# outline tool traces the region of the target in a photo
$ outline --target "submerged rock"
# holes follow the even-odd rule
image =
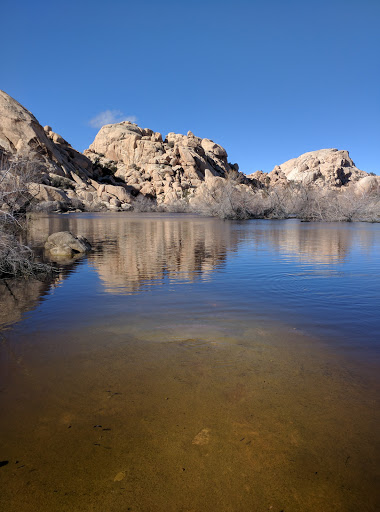
[[[62,258],[71,258],[78,254],[83,254],[88,252],[92,249],[91,245],[85,237],[81,236],[76,237],[70,232],[64,231],[51,234],[45,243],[45,250],[52,256]]]

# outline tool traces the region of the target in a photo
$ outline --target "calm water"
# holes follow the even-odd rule
[[[51,283],[8,281],[0,284],[1,303],[0,388],[0,510],[8,511],[252,511],[379,511],[379,435],[380,225],[363,224],[312,224],[295,221],[262,221],[228,222],[185,215],[119,214],[48,215],[31,221],[29,242],[38,249],[50,232],[65,230],[88,237],[95,250],[85,258],[60,263],[60,271]]]

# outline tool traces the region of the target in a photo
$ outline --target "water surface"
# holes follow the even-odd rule
[[[88,237],[95,250],[85,258],[63,264],[52,282],[1,283],[2,307],[0,317],[3,327],[0,355],[1,446],[0,460],[9,462],[0,468],[0,510],[260,511],[374,511],[379,509],[378,421],[380,274],[380,226],[368,224],[312,224],[295,221],[263,221],[229,222],[185,215],[119,214],[74,214],[42,216],[31,223],[31,243],[39,248],[49,232],[68,230]]]

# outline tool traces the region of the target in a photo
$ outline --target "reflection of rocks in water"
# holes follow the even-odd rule
[[[101,251],[91,254],[89,259],[96,269],[105,286],[106,290],[114,293],[126,291],[130,292],[138,290],[141,284],[148,284],[165,278],[183,280],[193,280],[199,277],[205,278],[225,261],[227,252],[233,242],[231,238],[231,231],[225,229],[222,223],[206,219],[199,220],[189,219],[148,219],[126,222],[122,218],[112,224],[112,234],[116,237],[113,244],[104,244]]]
[[[24,313],[36,308],[51,289],[57,287],[68,275],[71,271],[72,267],[54,273],[51,278],[43,280],[31,279],[0,279],[0,329],[6,326],[11,325],[21,320]]]
[[[111,215],[80,216],[75,215],[65,216],[45,216],[32,224],[30,233],[33,245],[38,245],[43,239],[40,233],[45,233],[44,240],[49,232],[64,229],[86,237],[93,244],[95,251],[87,257],[97,271],[104,284],[107,291],[115,293],[132,292],[138,290],[143,283],[148,284],[164,278],[186,280],[193,280],[199,277],[205,278],[225,261],[227,252],[235,249],[242,238],[247,236],[247,232],[235,232],[224,222],[216,219],[202,218],[179,215]]]
[[[281,254],[294,255],[298,259],[305,262],[326,264],[336,263],[348,256],[353,247],[365,249],[371,247],[374,242],[373,234],[367,225],[363,230],[358,229],[359,225],[355,224],[351,230],[351,225],[343,224],[338,225],[325,223],[321,224],[315,223],[301,223],[297,221],[290,224],[278,224],[272,229],[265,229],[261,231],[260,241],[266,241],[276,248]]]
[[[198,277],[206,278],[213,270],[225,261],[227,252],[237,246],[238,240],[245,235],[234,233],[225,222],[214,219],[169,215],[164,216],[156,215],[145,216],[140,214],[135,216],[113,215],[75,216],[45,216],[32,223],[30,233],[32,245],[37,246],[44,242],[49,232],[64,229],[86,237],[93,245],[95,250],[87,257],[97,271],[104,284],[107,291],[118,293],[137,291],[142,283],[147,284],[166,278],[173,279],[192,280]]]
[[[129,293],[138,290],[142,284],[152,284],[165,278],[184,280],[204,279],[225,262],[228,254],[235,251],[243,241],[255,248],[275,247],[280,254],[315,264],[333,264],[339,262],[351,252],[353,247],[363,250],[372,246],[374,242],[373,232],[367,224],[362,229],[360,225],[304,223],[296,221],[255,221],[242,224],[235,230],[236,224],[215,219],[171,214],[109,214],[98,214],[44,215],[30,222],[31,243],[35,246],[42,245],[50,232],[67,230],[86,237],[92,244],[95,250],[88,257],[89,262],[94,266],[104,284],[106,291],[116,293]]]
[[[46,294],[49,288],[49,284],[48,283],[30,279],[28,280],[9,279],[0,280],[0,305],[0,326],[12,324],[20,320],[23,313],[35,308],[40,303],[40,298]]]

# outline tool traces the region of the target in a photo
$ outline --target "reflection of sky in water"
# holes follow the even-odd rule
[[[311,224],[294,221],[265,221],[231,222],[182,216],[156,217],[151,215],[139,216],[88,215],[84,216],[66,216],[62,221],[65,225],[60,226],[60,217],[49,218],[49,226],[36,224],[39,233],[49,230],[70,229],[89,238],[97,248],[88,258],[75,266],[74,271],[53,290],[29,320],[37,326],[41,323],[63,327],[69,322],[80,325],[105,322],[137,324],[151,328],[165,325],[206,323],[237,330],[240,324],[277,322],[334,340],[335,344],[373,350],[379,338],[380,284],[380,226],[367,224]]]

